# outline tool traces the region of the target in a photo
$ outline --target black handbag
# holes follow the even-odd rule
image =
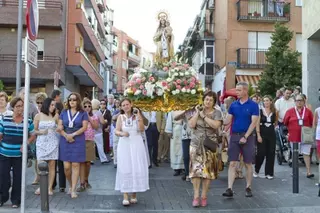
[[[205,149],[210,151],[212,152],[216,152],[217,148],[217,143],[209,138],[207,134],[206,127],[205,128],[205,138],[203,142],[204,147]]]

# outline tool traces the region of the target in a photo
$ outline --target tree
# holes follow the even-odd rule
[[[2,81],[0,79],[0,91],[4,91],[4,85]]]
[[[297,51],[293,50],[288,46],[293,37],[293,32],[286,26],[284,24],[276,23],[275,26],[275,32],[272,34],[271,41],[272,39],[271,46],[266,53],[266,58],[267,64],[261,76],[259,83],[259,88],[262,95],[266,95],[266,94],[274,96],[276,92],[276,90],[284,86],[288,87],[292,87],[297,85],[301,85],[302,71],[302,66],[299,60],[301,54]]]

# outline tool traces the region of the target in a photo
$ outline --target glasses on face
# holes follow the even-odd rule
[[[78,100],[75,98],[69,98],[69,102],[74,101],[74,102]]]
[[[91,106],[89,105],[85,105],[84,108],[91,108]]]
[[[100,105],[106,105],[106,103],[100,103]]]
[[[15,108],[22,108],[24,106],[22,105],[16,105]]]
[[[299,99],[297,99],[296,102],[303,102],[305,100]]]
[[[35,103],[39,104],[43,104],[43,102],[38,101]]]

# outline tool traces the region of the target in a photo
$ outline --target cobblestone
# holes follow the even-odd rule
[[[122,207],[122,195],[118,192],[114,191],[115,173],[116,171],[112,165],[101,165],[97,162],[92,168],[90,180],[92,189],[79,195],[78,199],[72,199],[64,193],[56,192],[50,199],[49,205],[52,213],[96,213],[100,212],[157,213],[165,212],[184,213],[192,212],[205,213],[240,213],[244,212],[249,213],[257,212],[262,213],[298,213],[302,212],[313,213],[320,213],[320,198],[316,196],[319,188],[315,185],[318,179],[318,175],[313,179],[307,179],[305,176],[305,168],[300,168],[300,194],[292,194],[292,186],[291,169],[286,165],[276,166],[276,176],[274,180],[260,179],[254,179],[253,184],[253,189],[254,197],[250,198],[245,197],[245,180],[237,180],[234,187],[235,195],[233,199],[226,199],[221,196],[227,185],[227,169],[221,173],[219,179],[212,182],[208,196],[208,207],[195,209],[191,206],[192,196],[192,183],[181,181],[180,177],[173,177],[173,173],[168,164],[163,164],[158,168],[154,168],[150,169],[150,191],[138,194],[139,203],[129,207]],[[26,213],[33,213],[40,212],[40,197],[33,194],[36,188],[30,185],[33,179],[33,169],[28,169],[27,174],[27,178],[28,184],[27,188]],[[10,202],[7,202],[4,206],[0,208],[0,213],[17,213],[21,210],[14,210],[10,208]],[[318,169],[313,165],[312,170],[316,172]]]

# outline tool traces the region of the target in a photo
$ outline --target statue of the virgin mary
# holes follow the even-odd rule
[[[155,61],[156,63],[160,63],[167,62],[174,58],[174,47],[173,43],[174,37],[172,33],[172,29],[168,18],[168,14],[164,12],[160,12],[157,17],[159,22],[159,26],[158,27],[154,37],[154,41],[157,47],[157,49],[155,55]]]

